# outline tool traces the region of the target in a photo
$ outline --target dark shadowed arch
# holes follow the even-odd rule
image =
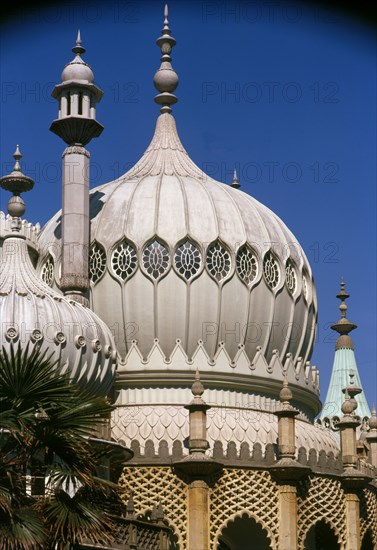
[[[377,547],[374,545],[373,536],[371,530],[367,530],[362,539],[361,548],[361,550],[373,550]]]
[[[324,520],[320,520],[311,526],[306,536],[304,550],[340,550],[340,545],[338,541],[338,537],[331,525]]]
[[[245,513],[240,516],[237,516],[227,522],[226,526],[222,530],[219,536],[216,550],[271,550],[271,542],[266,529],[254,518]]]

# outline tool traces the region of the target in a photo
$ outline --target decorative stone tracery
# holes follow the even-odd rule
[[[272,254],[268,252],[265,257],[263,263],[263,272],[265,280],[269,287],[272,289],[276,288],[278,286],[280,278],[280,272],[279,268],[278,263]]]
[[[234,469],[226,469],[220,479],[211,490],[210,499],[210,548],[215,548],[222,531],[229,521],[242,513],[246,513],[260,523],[267,533],[273,549],[277,549],[278,539],[278,491],[277,484],[272,479],[269,473],[265,471]]]
[[[188,515],[187,502],[187,488],[184,482],[179,479],[172,471],[170,467],[140,467],[126,467],[119,481],[119,485],[123,491],[122,498],[126,504],[132,493],[135,507],[135,512],[137,515],[146,513],[150,510],[159,502],[161,502],[165,517],[177,538],[179,547],[179,550],[187,550],[187,519]]]
[[[288,262],[285,269],[285,273],[286,285],[290,294],[292,295],[295,293],[297,286],[297,281],[296,272],[292,263]]]
[[[165,246],[157,240],[155,240],[147,246],[144,250],[143,255],[143,266],[147,274],[155,280],[159,279],[163,275],[165,274],[169,267],[170,260],[169,253]]]
[[[114,272],[117,276],[123,280],[125,280],[131,276],[135,272],[137,265],[137,256],[136,251],[132,245],[125,241],[117,245],[112,254],[111,262],[112,268]]]
[[[372,491],[368,489],[364,489],[360,495],[360,529],[361,541],[368,529],[371,531],[374,545],[377,545],[377,493]]]
[[[340,481],[326,477],[312,475],[299,482],[297,497],[298,529],[298,546],[299,550],[304,550],[305,541],[308,531],[317,521],[324,520],[330,525],[337,536],[341,550],[346,547],[346,513],[344,492]]]
[[[250,248],[246,245],[245,245],[239,249],[236,258],[236,264],[237,272],[240,278],[246,285],[250,285],[256,278],[258,274],[258,261],[256,256]]]
[[[174,262],[175,268],[180,275],[181,275],[188,281],[197,274],[200,269],[201,265],[201,255],[199,249],[191,242],[187,240],[178,247],[175,253]]]
[[[41,273],[41,277],[43,281],[44,282],[51,287],[52,287],[54,280],[54,275],[55,271],[53,258],[49,254],[42,268]]]
[[[89,259],[89,267],[90,279],[92,283],[95,283],[101,279],[105,271],[106,267],[106,254],[105,250],[99,243],[95,242],[92,246],[90,250]]]
[[[229,252],[218,242],[216,242],[209,247],[207,253],[207,260],[206,258],[208,272],[218,283],[225,278],[229,274],[231,267],[231,260]]]

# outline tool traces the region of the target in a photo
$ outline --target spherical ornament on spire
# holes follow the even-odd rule
[[[289,404],[289,403],[292,399],[293,395],[291,390],[289,387],[287,377],[285,375],[282,389],[280,390],[279,397],[281,402],[285,404]]]
[[[177,88],[179,81],[178,75],[174,70],[171,64],[171,59],[170,55],[172,50],[176,43],[176,40],[171,36],[171,32],[168,21],[168,8],[165,4],[164,18],[164,26],[162,30],[162,35],[156,40],[156,44],[160,47],[162,55],[161,60],[161,65],[155,74],[153,81],[155,87],[159,93],[155,98],[155,102],[161,105],[161,113],[172,111],[170,106],[177,102],[177,97],[172,93]]]
[[[377,430],[377,418],[375,405],[374,407],[373,405],[371,417],[370,417],[368,422],[370,430]]]
[[[13,194],[8,203],[7,208],[9,215],[15,218],[20,218],[25,212],[26,207],[24,202],[20,195],[23,192],[31,190],[34,185],[33,179],[23,174],[21,170],[20,162],[22,155],[17,144],[16,150],[13,156],[15,163],[13,170],[10,174],[0,178],[0,187],[13,193]]]
[[[195,376],[195,380],[192,386],[191,390],[194,397],[200,397],[203,395],[204,391],[204,387],[200,379],[200,375],[198,370],[197,369]]]
[[[354,409],[354,404],[350,398],[348,397],[347,396],[341,407],[341,409],[344,415],[349,415],[353,413]]]

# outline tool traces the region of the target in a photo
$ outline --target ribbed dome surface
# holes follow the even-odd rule
[[[192,162],[182,145],[176,130],[175,120],[171,114],[165,113],[158,117],[154,138],[139,162],[126,174],[115,181],[93,189],[90,195],[91,227],[91,296],[93,309],[114,331],[118,351],[124,357],[134,339],[146,357],[157,338],[164,353],[169,356],[179,338],[189,357],[197,347],[198,340],[203,340],[207,353],[213,357],[220,342],[224,342],[227,353],[233,359],[242,343],[249,357],[254,357],[258,345],[269,361],[275,348],[283,358],[289,351],[295,360],[301,355],[305,361],[310,356],[315,333],[316,313],[316,296],[310,266],[298,242],[282,221],[266,207],[245,193],[211,179]],[[59,264],[54,252],[59,249],[56,241],[60,239],[60,212],[45,227],[40,238],[41,268],[49,255]],[[58,266],[55,264],[55,279],[58,283]]]
[[[1,320],[0,345],[9,350],[12,341],[16,346],[20,343],[22,347],[38,345],[47,350],[53,361],[59,360],[61,371],[69,371],[72,379],[97,394],[107,395],[112,385],[115,371],[115,346],[110,330],[92,311],[75,302],[66,299],[38,278],[29,256],[26,241],[22,236],[6,238],[1,249],[0,294],[0,316]]]
[[[89,65],[82,60],[80,56],[76,56],[74,60],[66,65],[62,73],[61,78],[62,82],[72,81],[76,81],[88,83],[93,83],[94,79],[94,75],[92,70]]]

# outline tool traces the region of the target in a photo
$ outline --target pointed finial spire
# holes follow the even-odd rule
[[[75,47],[72,48],[73,53],[77,54],[76,55],[76,56],[80,56],[86,52],[85,48],[82,45],[81,35],[80,30],[78,30]]]
[[[237,175],[236,169],[234,169],[233,180],[231,187],[236,189],[240,188],[240,185],[238,180]]]
[[[164,21],[163,34],[171,34],[171,32],[169,28],[168,15],[168,4],[165,4],[164,11]]]
[[[22,157],[19,147],[18,143],[16,146],[16,149],[13,155],[14,160],[15,158],[15,163],[14,167],[13,172],[21,172],[20,161]]]
[[[289,404],[293,397],[292,392],[289,387],[287,375],[286,374],[284,375],[283,386],[281,390],[280,389],[279,398],[283,405],[289,405]]]
[[[348,310],[345,300],[351,296],[345,291],[345,284],[344,279],[342,276],[340,285],[341,289],[336,297],[341,301],[339,308],[341,316],[339,321],[335,324],[331,326],[331,329],[339,333],[340,335],[336,344],[336,349],[347,348],[353,349],[353,343],[351,337],[348,336],[349,332],[357,328],[357,325],[349,321],[346,316],[347,308]]]
[[[192,393],[193,394],[195,399],[200,399],[204,392],[204,387],[200,379],[200,375],[198,367],[196,370],[195,376],[195,380],[193,384],[191,389]]]
[[[155,98],[155,102],[161,106],[160,113],[170,113],[172,110],[170,106],[177,102],[177,97],[172,93],[177,88],[179,81],[178,77],[171,64],[172,59],[170,55],[172,50],[176,43],[176,41],[171,35],[171,31],[169,27],[168,14],[168,6],[165,4],[164,15],[164,25],[162,31],[162,35],[156,40],[156,44],[160,47],[162,55],[161,60],[161,66],[157,71],[153,79],[155,87],[159,93]]]
[[[23,200],[20,196],[21,193],[31,190],[34,185],[33,179],[23,174],[21,170],[20,161],[22,157],[18,144],[13,155],[15,162],[13,170],[10,174],[0,178],[0,187],[13,193],[13,195],[10,199],[7,206],[8,214],[13,217],[12,228],[13,231],[19,231],[21,227],[20,217],[25,213],[25,204]]]
[[[348,308],[345,302],[346,299],[350,297],[350,296],[345,290],[345,284],[344,279],[342,276],[340,285],[342,290],[338,293],[336,297],[341,300],[341,303],[339,307],[341,314],[341,318],[346,318],[346,312]]]

